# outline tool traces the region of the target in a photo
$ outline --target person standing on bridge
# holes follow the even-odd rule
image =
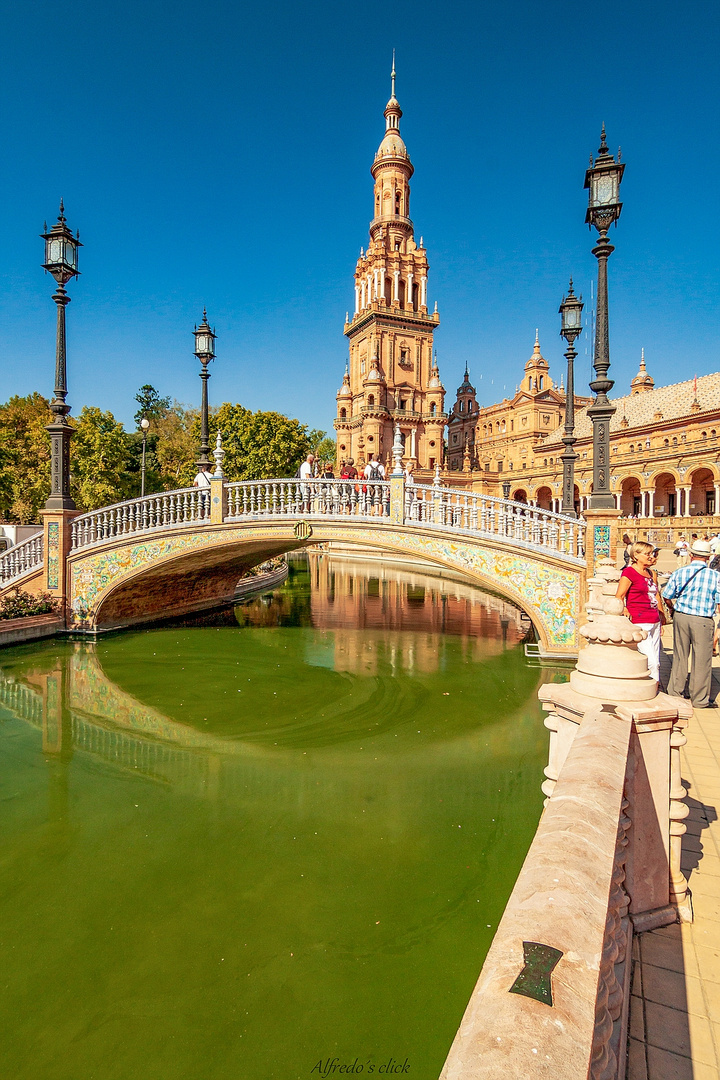
[[[643,541],[637,541],[629,546],[630,563],[623,569],[615,596],[624,601],[627,613],[632,623],[646,632],[647,637],[636,646],[647,658],[650,677],[659,682],[660,642],[661,622],[658,601],[658,589],[657,576],[651,569],[657,559],[653,545]]]
[[[311,508],[310,480],[313,476],[314,455],[311,453],[301,465],[298,471],[298,475],[301,482],[300,489],[301,487],[302,504],[301,513],[309,513]]]
[[[692,662],[690,676],[690,697],[695,708],[700,709],[719,707],[710,698],[712,675],[712,660],[715,614],[720,602],[720,573],[709,568],[708,564],[712,553],[709,541],[695,540],[690,549],[691,563],[680,567],[671,574],[662,592],[663,598],[671,602],[674,609],[673,630],[673,664],[667,693],[675,697],[683,697],[688,674],[688,660],[692,649]]]
[[[199,507],[201,517],[205,517],[209,506],[210,482],[209,464],[205,463],[200,465],[199,470],[194,480],[194,487],[198,489],[199,493]]]

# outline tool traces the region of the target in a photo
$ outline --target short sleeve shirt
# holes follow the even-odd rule
[[[635,624],[642,623],[655,623],[659,621],[659,615],[657,595],[657,586],[654,580],[641,574],[630,565],[623,569],[621,577],[627,577],[630,581],[630,587],[625,598],[625,604],[630,615],[631,622]]]

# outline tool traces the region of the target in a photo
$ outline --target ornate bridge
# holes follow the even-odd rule
[[[44,532],[0,556],[0,589],[19,586],[32,592],[51,591],[65,603],[67,628],[82,632],[128,626],[201,609],[230,599],[244,570],[271,556],[316,543],[331,542],[381,550],[462,572],[468,579],[512,599],[528,614],[537,631],[541,654],[574,656],[578,647],[577,627],[586,571],[584,522],[522,504],[444,486],[437,479],[432,485],[405,485],[402,477],[366,484],[340,480],[277,480],[231,483],[213,477],[209,494],[191,488],[133,499],[85,514],[62,511],[45,511]]]

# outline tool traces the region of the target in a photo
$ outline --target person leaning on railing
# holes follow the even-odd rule
[[[698,709],[717,708],[716,701],[710,701],[715,613],[720,605],[720,574],[708,566],[712,551],[709,541],[695,540],[690,549],[691,563],[674,570],[661,593],[674,609],[673,630],[673,660],[668,692],[671,696],[684,697],[688,671],[688,659],[692,648],[692,660],[689,689],[693,706]]]

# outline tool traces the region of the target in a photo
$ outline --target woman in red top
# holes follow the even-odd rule
[[[626,611],[632,623],[647,632],[647,638],[638,643],[638,650],[646,656],[651,677],[659,682],[660,640],[661,623],[658,605],[658,592],[657,579],[650,569],[657,559],[653,545],[643,541],[637,541],[630,547],[631,563],[623,569],[616,593],[616,597],[624,600]]]

